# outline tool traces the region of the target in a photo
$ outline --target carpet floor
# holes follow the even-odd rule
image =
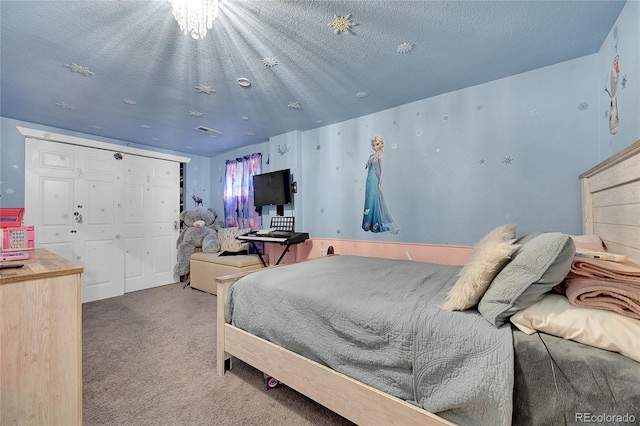
[[[83,425],[350,425],[350,422],[286,386],[265,390],[262,372],[234,358],[233,369],[220,378],[216,373],[216,296],[190,288],[183,289],[181,284],[178,283],[130,293],[121,296],[83,304]]]

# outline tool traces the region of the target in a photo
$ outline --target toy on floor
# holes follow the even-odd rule
[[[177,240],[177,262],[173,271],[181,277],[181,281],[188,285],[188,275],[190,271],[190,257],[197,247],[201,247],[204,253],[214,253],[220,251],[220,243],[217,233],[217,229],[219,226],[215,221],[217,214],[213,208],[197,207],[181,212],[180,218],[186,226],[181,232]]]

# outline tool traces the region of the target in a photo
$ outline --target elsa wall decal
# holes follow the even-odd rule
[[[364,208],[362,226],[363,230],[376,233],[383,232],[391,232],[396,235],[399,231],[390,214],[386,205],[382,189],[383,173],[384,139],[378,135],[374,135],[371,140],[371,146],[374,152],[369,158],[365,167],[367,173]]]

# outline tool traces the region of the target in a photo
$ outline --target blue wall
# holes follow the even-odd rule
[[[293,209],[284,214],[295,214],[298,229],[308,232],[314,237],[365,240],[472,245],[497,225],[516,222],[519,235],[535,231],[559,231],[574,234],[582,233],[580,174],[640,138],[640,70],[639,3],[628,2],[599,53],[409,104],[352,120],[304,132],[294,132],[273,137],[266,143],[212,158],[212,188],[222,185],[216,170],[226,159],[259,151],[269,154],[270,164],[266,170],[292,167],[298,187]],[[383,191],[391,214],[401,231],[396,235],[389,233],[372,234],[361,230],[366,172],[364,166],[371,152],[370,139],[375,133],[385,137],[385,150]],[[616,135],[609,134],[606,113],[610,105],[602,84],[610,79],[613,39],[618,39],[617,47],[626,84],[617,90],[621,124]]]
[[[581,229],[580,188],[578,174],[598,162],[598,94],[595,87],[598,59],[596,55],[586,57],[519,75],[431,98],[341,123],[302,133],[299,146],[276,158],[289,160],[285,166],[298,169],[297,220],[313,237],[426,243],[471,245],[493,228],[504,223],[517,223],[521,234],[537,230],[579,233]],[[389,210],[400,230],[397,235],[389,233],[373,234],[361,230],[366,173],[365,164],[371,152],[370,139],[377,133],[385,138],[383,191]],[[269,145],[276,145],[273,137]]]

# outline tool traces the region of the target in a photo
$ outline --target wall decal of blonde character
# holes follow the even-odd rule
[[[382,190],[383,172],[384,140],[380,135],[374,135],[371,140],[371,146],[374,152],[369,158],[365,167],[367,173],[363,219],[362,226],[363,230],[376,233],[383,232],[391,232],[396,235],[399,231],[399,229],[394,222],[387,208]]]
[[[618,131],[619,120],[617,98],[617,89],[620,70],[619,61],[619,54],[614,57],[613,65],[612,69],[610,73],[610,82],[611,88],[610,92],[606,87],[605,91],[609,94],[610,98],[609,125],[611,134],[615,135]]]

